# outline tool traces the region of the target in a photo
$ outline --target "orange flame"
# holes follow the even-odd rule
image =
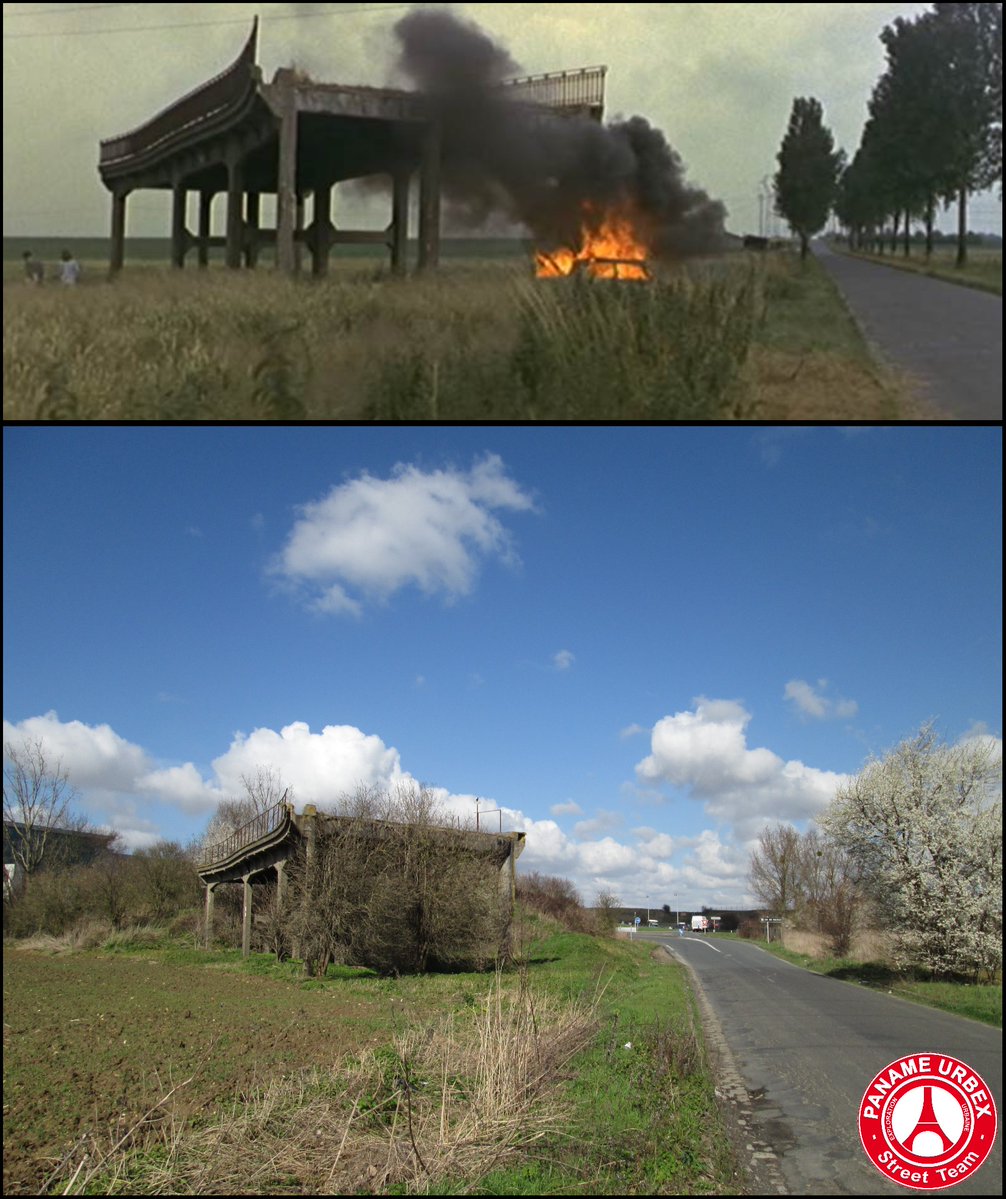
[[[537,252],[536,257],[536,273],[538,278],[555,278],[569,276],[583,269],[593,278],[628,280],[646,280],[650,277],[646,264],[647,248],[628,215],[616,212],[607,214],[597,229],[585,222],[582,228],[579,249],[562,248],[549,252]]]

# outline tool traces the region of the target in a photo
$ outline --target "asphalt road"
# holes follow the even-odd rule
[[[1000,296],[835,253],[820,241],[813,246],[814,253],[836,283],[871,345],[893,366],[909,374],[917,383],[920,396],[949,419],[983,421],[1002,420],[1002,336],[1003,304]]]
[[[691,969],[701,993],[710,1042],[721,1058],[720,1091],[735,1104],[757,1189],[802,1194],[909,1194],[911,1190],[885,1178],[865,1156],[858,1134],[858,1109],[867,1086],[879,1071],[900,1057],[928,1052],[950,1054],[977,1071],[989,1086],[1002,1119],[1002,1036],[998,1029],[855,985],[816,975],[785,962],[750,944],[697,934],[680,937],[641,934],[665,946]],[[975,1195],[1002,1194],[1001,1133],[992,1154],[975,1173],[944,1193]]]

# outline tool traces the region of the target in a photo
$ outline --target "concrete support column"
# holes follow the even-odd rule
[[[246,198],[246,220],[244,250],[244,260],[246,268],[254,269],[257,264],[259,245],[260,211],[260,192],[248,192]]]
[[[331,204],[332,186],[328,184],[316,189],[314,195],[314,212],[312,246],[312,272],[315,277],[323,277],[328,273],[333,227],[331,220]]]
[[[408,173],[401,172],[393,176],[391,235],[391,267],[393,275],[402,276],[407,272],[408,230],[410,178]]]
[[[278,162],[277,229],[277,264],[281,272],[292,275],[296,268],[294,245],[297,199],[296,185],[297,125],[296,94],[291,82],[287,82],[283,95],[279,135]]]
[[[214,884],[206,884],[205,916],[204,931],[204,946],[207,950],[211,947],[213,927],[213,917],[215,886]]]
[[[186,246],[186,220],[187,190],[183,181],[175,180],[172,189],[171,255],[171,265],[177,269],[183,269]]]
[[[111,240],[109,273],[114,276],[122,269],[124,262],[124,246],[126,207],[126,201],[129,194],[129,190],[117,190],[112,192]]]
[[[305,214],[306,194],[298,192],[296,200],[295,215],[294,262],[294,272],[299,275],[302,271],[303,261],[303,242],[302,238],[305,227]]]
[[[316,844],[317,836],[316,832],[317,812],[315,805],[309,804],[304,807],[302,818],[302,830],[305,841],[306,874],[309,891],[313,886],[313,876],[317,849]]]
[[[435,269],[439,263],[441,194],[440,189],[442,142],[442,128],[440,122],[434,118],[424,133],[422,162],[420,175],[419,250],[418,270],[423,271]]]
[[[226,242],[226,266],[231,269],[239,269],[241,265],[243,233],[243,168],[239,150],[235,146],[228,156],[227,164],[228,174]]]
[[[209,257],[209,247],[208,240],[211,235],[211,212],[214,192],[204,190],[199,192],[198,236],[199,242],[197,251],[199,268],[205,269],[208,265]]]
[[[242,936],[242,956],[247,957],[250,953],[252,909],[252,888],[249,874],[242,877],[243,891]]]
[[[277,906],[281,908],[285,899],[287,883],[285,872],[286,861],[282,860],[275,865],[277,879],[276,894],[276,900]]]

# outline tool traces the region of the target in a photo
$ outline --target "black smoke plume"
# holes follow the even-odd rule
[[[514,102],[496,87],[503,78],[521,73],[519,65],[480,28],[445,11],[413,10],[394,26],[399,45],[398,73],[429,97],[441,115],[444,131],[443,188],[451,203],[462,208],[474,226],[499,213],[526,226],[543,247],[577,244],[581,227],[614,208],[629,206],[640,221],[654,255],[673,258],[722,249],[726,211],[722,204],[686,182],[684,164],[660,131],[639,115],[604,126],[585,116],[562,116]]]

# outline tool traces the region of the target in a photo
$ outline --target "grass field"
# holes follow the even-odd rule
[[[526,935],[526,968],[501,977],[462,974],[384,979],[364,971],[331,968],[325,980],[301,980],[294,965],[269,958],[138,943],[119,949],[50,953],[4,948],[5,1192],[10,1193],[455,1193],[520,1194],[737,1193],[742,1184],[720,1120],[685,972],[644,945],[591,939],[536,920]]]
[[[496,246],[493,258],[449,257],[436,277],[395,282],[377,260],[345,258],[326,281],[289,281],[268,270],[234,275],[219,268],[178,272],[139,262],[109,286],[101,263],[84,261],[84,284],[77,289],[27,287],[16,272],[4,286],[4,419],[263,420],[806,420],[915,418],[921,414],[897,379],[874,365],[836,291],[816,262],[738,254],[663,274],[650,284],[533,280],[526,255],[512,252]]]
[[[956,249],[951,246],[937,246],[931,258],[927,263],[922,248],[913,244],[911,256],[906,259],[899,248],[898,253],[881,255],[861,253],[854,255],[895,268],[913,271],[962,285],[1002,295],[1002,251],[975,247],[969,248],[967,264],[962,268],[956,267]]]

